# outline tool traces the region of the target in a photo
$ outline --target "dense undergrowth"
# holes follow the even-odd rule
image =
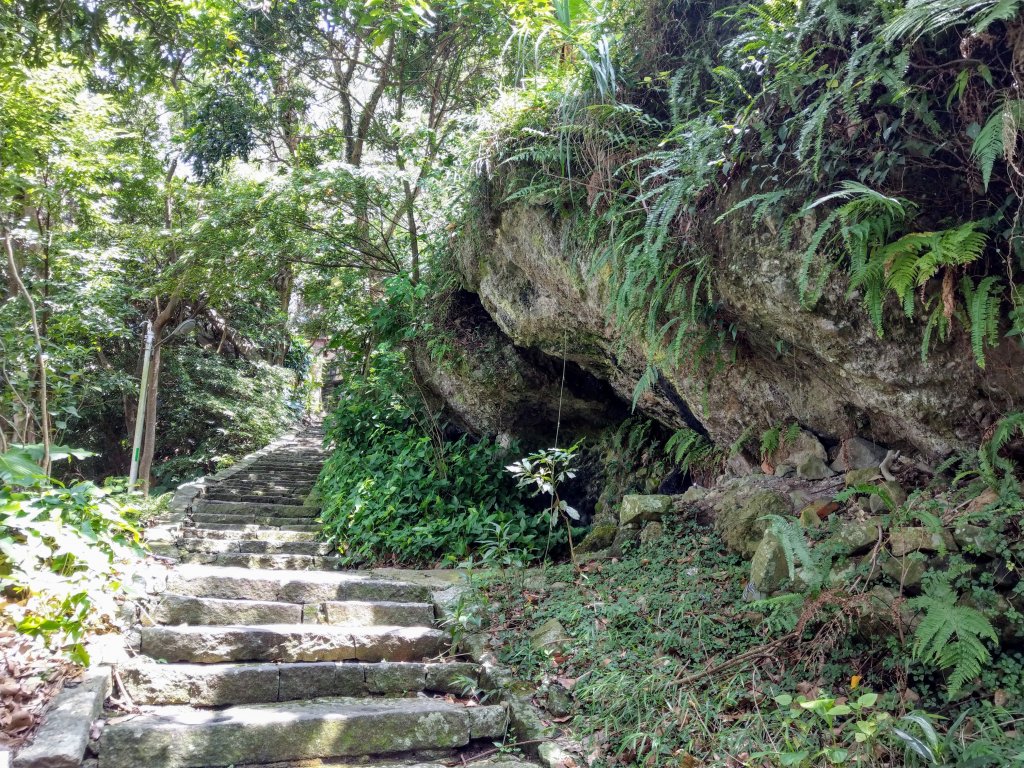
[[[437,414],[431,411],[414,384],[401,353],[383,348],[370,357],[364,373],[356,364],[349,367],[337,407],[325,422],[326,440],[334,451],[326,462],[317,487],[322,503],[325,534],[348,563],[456,564],[482,552],[516,552],[524,563],[542,555],[559,535],[550,531],[545,516],[526,507],[526,498],[503,466],[517,454],[487,438],[475,440],[465,435],[451,440]]]
[[[489,587],[487,621],[502,660],[522,679],[538,684],[537,699],[566,723],[590,765],[826,766],[830,765],[1011,766],[1024,760],[1020,679],[1009,694],[994,676],[952,702],[945,694],[942,676],[922,670],[898,635],[877,636],[847,613],[842,601],[808,600],[798,631],[778,625],[764,606],[743,601],[749,566],[727,550],[714,532],[690,519],[671,521],[661,539],[627,551],[621,559],[591,563],[579,571],[567,565],[547,568],[543,588],[526,589],[521,576]],[[529,634],[554,618],[566,631],[564,640],[538,647]]]

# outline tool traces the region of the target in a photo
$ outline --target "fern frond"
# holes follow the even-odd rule
[[[969,681],[977,676],[992,657],[982,641],[998,642],[998,636],[990,621],[979,611],[971,607],[955,604],[956,597],[946,585],[942,585],[913,600],[911,604],[924,610],[924,617],[915,631],[912,653],[915,659],[934,665],[944,671],[951,671],[947,683],[949,696],[953,696]]]
[[[971,157],[977,164],[982,175],[983,186],[986,192],[989,186],[994,163],[1003,153],[1003,124],[1004,110],[1001,105],[989,118],[979,132],[973,143],[971,151]]]
[[[907,38],[912,42],[923,36],[936,35],[952,27],[970,24],[974,33],[979,34],[993,23],[1014,18],[1024,7],[1022,0],[909,0],[903,12],[883,29],[881,35],[884,40],[891,43]]]
[[[976,286],[971,277],[965,276],[961,282],[961,289],[964,295],[970,326],[972,349],[979,367],[985,368],[985,346],[996,346],[999,341],[998,328],[1001,300],[1001,279],[995,275],[982,278]]]

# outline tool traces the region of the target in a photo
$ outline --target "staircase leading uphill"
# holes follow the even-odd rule
[[[196,504],[178,542],[182,561],[168,570],[166,584],[143,615],[136,657],[118,666],[119,684],[141,711],[135,717],[113,717],[101,731],[96,747],[100,768],[212,768],[222,766],[318,766],[372,760],[380,762],[442,760],[478,740],[499,741],[506,732],[506,712],[502,706],[482,706],[456,698],[478,678],[476,665],[441,661],[449,643],[447,634],[435,627],[433,599],[427,587],[356,572],[328,571],[335,561],[315,536],[316,509],[306,501],[322,461],[318,435],[311,433],[264,455],[229,482],[214,484]],[[516,761],[505,758],[502,765],[515,767]]]

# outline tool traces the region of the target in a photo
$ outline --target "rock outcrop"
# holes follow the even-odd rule
[[[813,310],[802,306],[797,283],[801,252],[779,248],[777,237],[738,215],[714,226],[713,289],[737,335],[724,352],[725,365],[684,372],[661,371],[660,379],[637,402],[638,411],[672,429],[688,426],[706,434],[717,444],[727,447],[745,432],[796,421],[831,446],[859,434],[879,444],[913,450],[933,459],[974,443],[1008,404],[1024,395],[1024,377],[1014,375],[1024,361],[1020,349],[1008,343],[991,352],[987,369],[977,368],[966,338],[956,336],[921,362],[919,325],[894,316],[880,339],[856,297],[848,298],[839,278],[832,281]],[[610,323],[606,310],[611,276],[593,269],[571,238],[571,220],[538,206],[518,204],[490,213],[458,247],[458,264],[466,291],[475,294],[486,313],[485,342],[466,345],[464,366],[446,371],[421,355],[420,375],[466,428],[479,432],[524,431],[534,435],[553,420],[563,352],[577,382],[563,401],[563,417],[577,423],[612,423],[630,401],[650,358],[641,333]]]

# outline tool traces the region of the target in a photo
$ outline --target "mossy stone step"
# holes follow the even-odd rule
[[[333,550],[332,545],[310,539],[295,541],[277,541],[225,539],[183,538],[177,543],[181,551],[207,554],[230,553],[265,554],[280,554],[322,556],[330,554]]]
[[[475,738],[499,738],[505,731],[505,713],[501,707],[466,707],[433,699],[363,699],[329,698],[296,702],[241,706],[212,711],[170,706],[104,728],[98,743],[99,768],[211,768],[249,763],[270,763],[338,757],[393,754],[421,750],[463,747]]]
[[[317,533],[321,530],[321,526],[314,523],[306,522],[298,524],[286,523],[280,523],[272,525],[241,522],[223,523],[203,523],[197,527],[193,520],[191,530],[222,531],[238,533],[271,534],[277,532],[294,532]],[[188,526],[182,530],[188,530]]]
[[[179,561],[183,563],[249,569],[307,571],[335,571],[343,565],[341,558],[334,556],[320,556],[297,554],[270,554],[236,553],[231,552],[216,554],[189,552],[179,552]]]
[[[149,613],[155,623],[166,625],[194,625],[321,624],[359,626],[429,627],[434,623],[434,610],[432,604],[401,602],[334,601],[311,604],[257,600],[227,599],[164,593]]]
[[[315,534],[307,532],[279,530],[251,525],[240,529],[216,530],[205,528],[183,527],[180,532],[182,540],[218,540],[241,541],[290,542],[313,542],[317,540]]]
[[[300,662],[286,663],[158,664],[140,657],[119,666],[119,674],[134,702],[141,705],[184,705],[208,707],[296,700],[329,696],[397,695],[425,691],[462,695],[466,681],[477,681],[476,665],[461,663],[420,663]]]
[[[355,600],[366,601],[431,602],[431,593],[427,587],[400,581],[377,578],[367,573],[353,572],[312,572],[293,573],[256,569],[216,567],[199,565],[182,565],[168,574],[167,591],[177,594],[235,599],[266,600],[283,602],[312,603]]]
[[[313,506],[301,504],[280,504],[269,502],[245,502],[228,500],[208,499],[200,499],[193,506],[194,513],[246,516],[255,515],[294,517],[316,517],[319,513],[319,509]]]
[[[220,626],[157,626],[141,628],[141,653],[151,658],[171,662],[215,663],[249,661],[416,661],[440,656],[448,647],[449,636],[439,630],[421,627],[305,625],[299,624],[271,624],[251,626],[230,625]]]

